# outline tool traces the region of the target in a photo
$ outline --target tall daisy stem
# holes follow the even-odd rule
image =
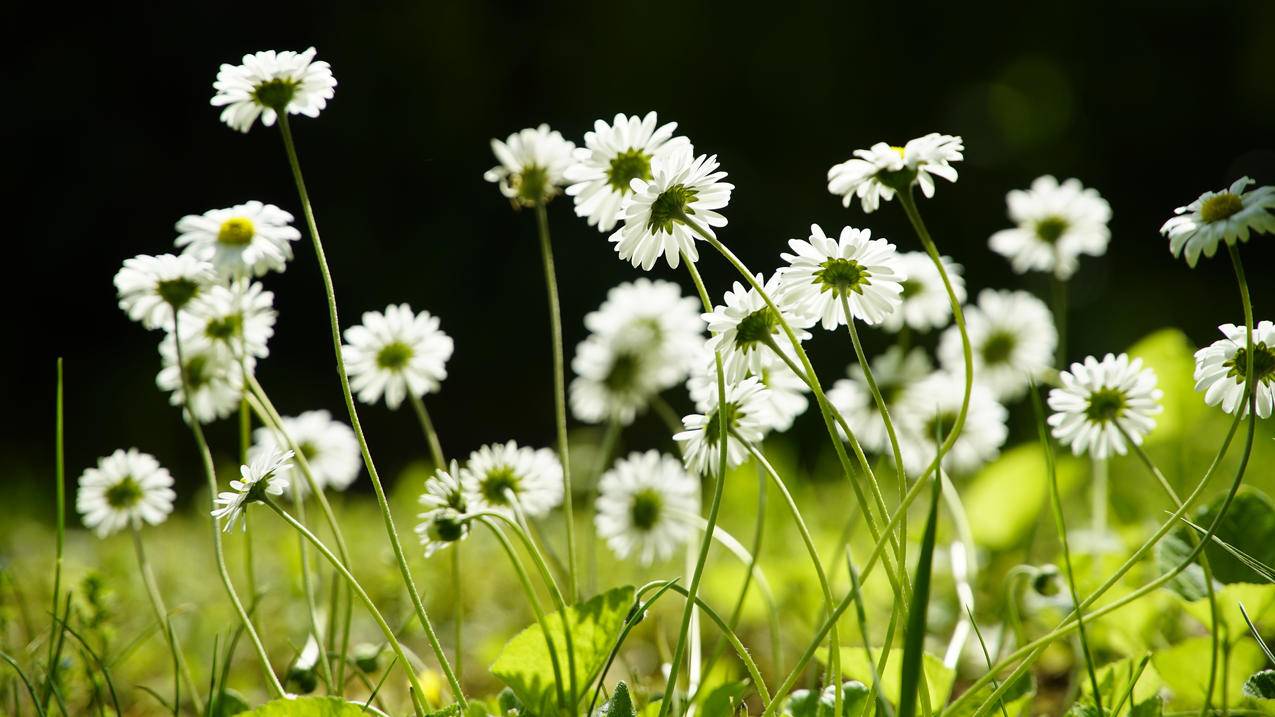
[[[562,465],[564,497],[563,510],[566,538],[568,596],[573,604],[579,599],[573,507],[573,494],[570,469],[566,411],[565,366],[560,303],[546,209],[543,201],[535,204],[535,211],[549,307],[554,379],[555,418],[559,458]]]
[[[310,623],[310,629],[316,642],[321,645],[325,642],[317,607],[309,553],[304,536],[298,535],[298,551],[304,597]],[[331,695],[335,687],[332,672],[327,655],[323,655],[318,661],[320,667],[319,673]],[[304,525],[306,521],[304,501],[299,490],[293,486],[289,486],[294,508],[298,522]]]
[[[444,454],[436,431],[422,398],[409,390],[409,397],[427,442],[432,460],[436,469],[442,470],[446,468]]]
[[[130,524],[134,547],[142,580],[162,634],[169,645],[182,680],[185,684],[192,704],[197,714],[202,714],[205,709],[181,648],[179,640],[173,629],[169,615],[146,554],[140,529],[136,521]]]
[[[464,711],[468,711],[468,704],[444,649],[429,618],[410,570],[394,522],[388,499],[372,458],[361,424],[351,390],[343,356],[339,321],[333,283],[295,149],[287,112],[280,112],[279,126],[322,278],[327,301],[331,337],[338,375],[347,409],[377,500],[387,534],[406,588],[431,648],[448,682],[454,697]]]

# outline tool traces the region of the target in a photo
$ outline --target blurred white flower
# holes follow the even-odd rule
[[[175,312],[187,308],[207,287],[214,279],[213,267],[208,263],[189,256],[157,255],[139,255],[126,260],[113,279],[117,290],[120,308],[125,311],[131,320],[138,321],[147,329],[163,328],[171,331]]]
[[[828,186],[830,193],[843,197],[843,205],[848,207],[855,196],[859,198],[864,212],[876,211],[881,201],[890,201],[897,191],[903,191],[917,184],[926,198],[934,195],[934,175],[955,183],[958,173],[951,163],[963,159],[963,143],[960,137],[931,133],[922,137],[909,140],[905,146],[891,146],[883,142],[876,143],[869,149],[855,149],[853,158],[832,167],[828,172]]]
[[[675,122],[657,126],[657,113],[650,112],[642,118],[617,114],[610,125],[599,119],[594,123],[594,130],[584,134],[585,147],[574,149],[574,163],[566,170],[565,177],[571,184],[565,192],[574,197],[576,215],[586,218],[591,226],[596,225],[600,231],[609,232],[616,225],[625,201],[632,192],[630,184],[633,179],[648,181],[652,179],[652,167],[674,150],[691,150],[690,142],[685,137],[672,135],[678,126]]]
[[[773,342],[782,347],[791,343],[783,332],[780,317],[792,328],[798,340],[803,341],[811,337],[805,329],[815,324],[814,317],[806,313],[803,306],[776,303],[780,313],[770,308],[762,294],[755,289],[736,281],[731,289],[724,294],[723,303],[702,316],[710,331],[709,350],[721,352],[727,382],[737,382],[750,372],[756,376],[764,370],[764,355],[772,350],[766,345]],[[759,273],[755,278],[772,300],[779,295],[781,285],[778,273],[766,281]]]
[[[563,502],[562,466],[554,453],[547,449],[520,448],[514,441],[503,444],[492,444],[484,446],[471,454],[465,466],[459,470],[465,498],[471,510],[489,510],[514,516],[512,498],[529,517],[543,517]]]
[[[964,393],[964,378],[941,370],[905,388],[898,402],[898,415],[893,415],[898,430],[905,469],[910,475],[917,475],[931,464],[937,455],[936,432],[946,442],[954,429]],[[944,458],[943,468],[954,473],[970,473],[996,457],[1007,436],[1007,411],[986,387],[976,383],[972,387],[968,411],[963,429]]]
[[[901,305],[885,316],[880,326],[887,331],[898,332],[904,327],[923,332],[944,327],[952,320],[951,303],[941,276],[930,257],[925,252],[906,252],[897,255],[896,260],[900,273],[907,277],[901,281]],[[944,256],[940,257],[958,301],[964,303],[966,295],[961,265]]]
[[[572,413],[577,419],[587,423],[598,423],[616,421],[623,425],[631,424],[638,414],[646,410],[650,398],[661,390],[659,358],[657,354],[617,347],[601,336],[591,335],[579,344],[571,364],[575,376],[569,385],[569,396]]]
[[[453,459],[448,470],[438,469],[425,481],[425,489],[419,499],[423,509],[418,515],[421,522],[414,528],[422,544],[426,558],[431,557],[435,552],[467,537],[469,530],[469,524],[466,518],[467,504],[460,480],[460,468]]]
[[[1048,404],[1053,413],[1047,418],[1053,434],[1063,445],[1070,446],[1074,454],[1088,453],[1099,459],[1126,454],[1126,437],[1135,444],[1141,444],[1143,438],[1155,425],[1154,417],[1163,410],[1159,402],[1164,392],[1156,387],[1156,374],[1149,368],[1143,368],[1141,359],[1132,359],[1123,353],[1118,356],[1107,354],[1101,361],[1090,355],[1081,363],[1073,363],[1069,370],[1060,372],[1061,387],[1050,390]]]
[[[792,239],[788,243],[794,253],[780,255],[789,265],[778,270],[784,300],[801,307],[804,312],[818,317],[826,330],[833,330],[847,322],[841,300],[847,299],[852,316],[868,324],[879,324],[900,305],[902,289],[900,283],[907,278],[896,259],[896,247],[883,238],[871,239],[871,231],[844,227],[837,240],[827,237],[817,224],[812,224],[809,240]]]
[[[989,388],[995,398],[1001,401],[1014,400],[1023,396],[1030,382],[1042,378],[1053,364],[1058,337],[1051,312],[1045,304],[1029,293],[1022,291],[1001,291],[986,289],[979,293],[977,306],[968,306],[964,309],[967,331],[971,345],[975,380]],[[958,327],[949,327],[942,335],[938,350],[939,361],[943,368],[956,377],[964,374],[964,357]]]
[[[1195,353],[1195,390],[1204,392],[1206,405],[1219,406],[1227,413],[1233,414],[1238,410],[1245,416],[1249,407],[1246,398],[1247,383],[1248,346],[1246,326],[1226,323],[1218,328],[1226,337]],[[1253,328],[1253,365],[1257,415],[1262,418],[1270,417],[1275,399],[1275,324],[1269,321],[1261,321]]]
[[[267,344],[274,331],[277,313],[273,308],[273,293],[265,290],[261,284],[247,279],[236,279],[225,285],[210,285],[179,319],[184,349],[197,350],[209,348],[223,352],[229,360],[236,362],[242,360],[245,368],[251,372],[258,358],[265,358],[269,353]]]
[[[599,480],[595,520],[598,535],[621,560],[634,555],[643,566],[668,559],[693,535],[699,516],[699,481],[689,475],[677,459],[652,450],[644,453],[634,453],[617,461]]]
[[[346,329],[344,333],[345,344],[342,348],[352,389],[363,403],[374,404],[384,396],[387,407],[395,410],[409,394],[419,397],[438,391],[447,375],[446,364],[454,350],[453,340],[440,329],[440,320],[426,311],[416,313],[405,303],[386,307],[385,312],[364,312],[361,324]]]
[[[1218,192],[1208,191],[1189,204],[1175,209],[1175,216],[1166,221],[1159,231],[1169,239],[1171,251],[1176,258],[1184,252],[1188,265],[1194,268],[1201,253],[1207,257],[1213,257],[1221,240],[1233,245],[1237,240],[1248,241],[1251,232],[1275,234],[1275,187],[1264,186],[1245,192],[1247,186],[1256,183],[1251,178],[1242,177],[1230,185],[1229,189]]]
[[[497,184],[502,194],[517,205],[530,207],[547,202],[556,196],[562,187],[567,184],[565,173],[572,163],[574,144],[564,139],[559,132],[551,130],[546,123],[537,127],[524,129],[512,134],[504,142],[492,138],[490,146],[500,164],[484,173],[484,180]]]
[[[187,347],[183,341],[182,356],[185,367],[185,378],[190,390],[189,410],[200,423],[208,423],[230,415],[239,407],[243,390],[243,375],[239,363],[226,353],[210,345]],[[177,359],[177,350],[174,334],[169,333],[160,344],[162,367],[156,378],[157,387],[170,393],[170,404],[178,407],[187,403],[181,373]]]
[[[172,488],[174,481],[169,472],[152,456],[132,448],[127,450],[117,450],[109,456],[98,459],[97,467],[86,469],[79,479],[76,507],[86,528],[91,528],[100,539],[131,525],[139,527],[144,523],[154,525],[162,524],[171,512],[176,495]]]
[[[891,450],[883,419],[869,388],[863,368],[856,363],[847,368],[848,378],[840,379],[827,391],[827,399],[842,416],[862,447],[869,452],[885,453]],[[872,374],[893,421],[898,421],[897,402],[907,387],[926,378],[932,371],[931,363],[923,349],[917,348],[906,350],[899,346],[895,346],[871,359]]]
[[[280,112],[316,117],[334,95],[336,82],[326,61],[314,61],[316,50],[312,47],[303,52],[287,51],[262,51],[244,56],[241,65],[222,64],[213,86],[217,92],[211,100],[211,106],[224,107],[219,118],[230,127],[246,133],[260,116],[264,126],[273,126]]]
[[[301,238],[300,231],[291,225],[294,216],[274,205],[253,201],[231,207],[210,210],[201,215],[187,215],[176,223],[177,238],[174,245],[184,249],[184,254],[210,262],[221,277],[261,276],[270,271],[282,272],[293,257],[290,243]]]
[[[694,297],[683,296],[681,287],[672,282],[641,277],[631,282],[624,282],[609,290],[606,299],[599,308],[585,316],[584,323],[591,334],[606,342],[613,351],[621,353],[640,353],[650,358],[657,372],[660,391],[678,384],[685,379],[703,344],[704,323],[700,316],[700,301]]]
[[[332,488],[342,492],[356,479],[362,466],[360,448],[352,429],[344,423],[333,419],[327,410],[315,410],[305,412],[295,417],[281,417],[282,431],[296,445],[301,457],[305,460],[319,489]],[[282,452],[290,446],[273,427],[262,426],[254,430],[254,456],[264,452]],[[294,489],[303,497],[309,493],[309,485],[299,465],[295,465],[286,476]]]
[[[730,434],[727,438],[728,468],[741,464],[748,456],[746,444],[759,444],[770,426],[768,389],[754,376],[726,386],[726,401],[724,411]],[[683,431],[674,435],[675,440],[682,443],[683,458],[686,468],[696,474],[716,474],[719,468],[721,439],[718,393],[714,391],[708,398],[706,406],[702,412],[683,417]]]
[[[990,249],[1009,259],[1014,271],[1021,274],[1030,271],[1052,272],[1057,278],[1065,280],[1071,277],[1077,269],[1079,255],[1100,256],[1105,253],[1110,239],[1108,224],[1112,214],[1110,205],[1096,190],[1084,187],[1078,179],[1068,179],[1061,184],[1051,175],[1036,178],[1028,190],[1012,190],[1006,198],[1009,217],[1018,226],[996,232],[989,240]]]

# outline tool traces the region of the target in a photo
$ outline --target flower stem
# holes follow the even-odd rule
[[[563,513],[566,535],[568,594],[573,604],[579,599],[574,528],[573,497],[570,469],[566,408],[564,354],[560,303],[546,209],[544,203],[536,203],[535,211],[549,306],[554,379],[555,418],[559,458],[562,465],[564,494]]]
[[[65,626],[59,627],[56,618],[60,610],[60,599],[65,537],[65,453],[64,430],[64,391],[63,360],[60,356],[57,360],[56,376],[55,437],[55,524],[56,528],[55,549],[55,558],[51,613],[55,619],[51,630],[56,631],[64,630]],[[46,663],[49,667],[50,674],[44,686],[44,700],[33,700],[37,709],[42,712],[48,703],[53,681],[56,674],[57,648],[59,641],[50,636]]]
[[[183,654],[179,640],[172,628],[170,619],[145,551],[140,529],[136,522],[130,522],[134,546],[139,568],[144,586],[160,627],[161,634],[166,638],[182,680],[185,684],[192,704],[197,714],[202,714],[204,709],[199,693]]]
[[[422,398],[409,390],[409,397],[428,444],[432,460],[437,470],[446,470],[446,465],[444,455],[437,433]]]
[[[324,637],[319,618],[317,604],[315,597],[309,554],[304,536],[298,535],[298,549],[304,597],[310,622],[310,629],[317,643],[324,644]],[[304,525],[306,521],[304,503],[299,489],[289,486],[294,508],[298,522]],[[332,672],[327,654],[318,660],[320,667],[319,672],[327,687],[329,694],[333,692],[334,686]]]
[[[253,602],[257,601],[261,596],[256,577],[251,524],[248,512],[244,511],[242,516],[244,529],[241,536],[243,541],[244,570],[249,593]],[[249,461],[249,449],[251,441],[251,418],[248,412],[248,404],[247,399],[248,391],[245,380],[239,408],[239,447],[238,460],[241,465],[247,465]],[[246,376],[247,372],[241,357],[240,364],[241,376]],[[251,612],[248,619],[252,619]]]
[[[454,611],[453,619],[454,625],[454,652],[455,668],[457,679],[463,683],[463,671],[464,667],[463,654],[463,625],[464,609],[462,593],[461,544],[458,542],[453,545],[453,552],[451,557],[452,579],[452,596]]]
[[[339,321],[333,283],[295,149],[287,113],[282,111],[279,115],[279,126],[318,264],[326,295],[331,336],[338,375],[350,420],[372,483],[382,517],[401,575],[428,641],[450,686],[454,697],[464,711],[468,711],[468,703],[430,620],[410,571],[394,522],[388,499],[370,453],[351,390],[343,356]]]

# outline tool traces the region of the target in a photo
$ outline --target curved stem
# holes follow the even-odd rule
[[[430,620],[413,579],[398,535],[385,491],[372,459],[350,387],[342,350],[339,321],[333,283],[294,145],[287,111],[278,114],[281,133],[323,282],[327,301],[330,330],[337,371],[350,420],[372,483],[387,534],[408,593],[429,643],[456,699],[464,712],[468,709],[468,703]]]
[[[454,609],[453,621],[454,633],[453,637],[455,668],[457,678],[463,685],[463,672],[464,668],[463,655],[463,629],[464,607],[462,592],[461,543],[457,542],[452,546],[453,552],[451,557],[452,579],[452,597]]]
[[[437,469],[446,469],[444,456],[438,436],[422,398],[413,392],[409,392],[410,400],[421,426],[429,447],[431,458]]]
[[[172,628],[170,619],[145,551],[140,529],[135,521],[130,524],[138,565],[149,600],[154,611],[162,634],[167,639],[182,680],[185,684],[196,713],[200,714],[204,713],[204,707],[181,648],[180,642]]]

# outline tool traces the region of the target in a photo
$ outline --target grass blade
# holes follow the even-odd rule
[[[1242,602],[1237,602],[1240,611],[1254,638],[1267,658],[1271,663],[1275,663],[1275,656],[1265,642],[1258,629],[1253,622],[1250,617]]]
[[[66,634],[70,634],[92,658],[101,672],[107,685],[113,707],[117,715],[124,714],[119,704],[116,691],[108,667],[97,653],[81,635],[67,624],[66,618],[61,618],[62,628]],[[69,617],[71,595],[67,594],[67,617]]]
[[[898,712],[898,717],[915,717],[917,703],[922,680],[924,639],[927,625],[927,616],[932,570],[932,560],[937,534],[937,523],[940,489],[938,473],[941,469],[936,467],[936,474],[933,482],[929,513],[927,518],[918,560],[916,575],[913,582],[913,592],[905,629],[903,654],[901,660],[901,687]]]
[[[28,677],[15,660],[4,652],[0,652],[0,659],[7,663],[16,673],[26,688],[37,711],[40,717],[45,717],[45,711],[41,702],[37,695],[33,686]]]

